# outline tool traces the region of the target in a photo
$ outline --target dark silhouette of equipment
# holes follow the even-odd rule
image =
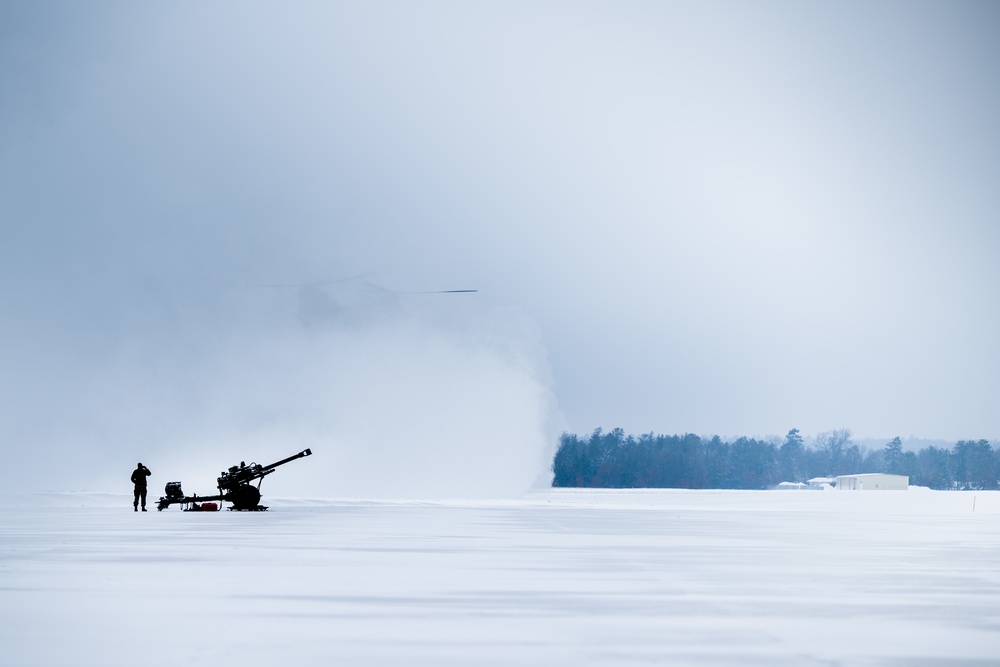
[[[165,495],[158,500],[157,509],[161,511],[173,504],[182,504],[184,511],[201,511],[218,509],[216,504],[208,501],[223,501],[231,503],[230,510],[241,511],[263,511],[268,508],[259,504],[261,497],[260,486],[264,477],[272,473],[277,467],[312,454],[311,449],[306,449],[294,455],[265,466],[253,462],[248,465],[243,462],[222,472],[217,481],[219,494],[210,496],[185,496],[180,482],[168,482],[165,487]]]

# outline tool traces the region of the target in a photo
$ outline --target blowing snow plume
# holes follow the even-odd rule
[[[182,480],[189,493],[210,494],[220,471],[241,461],[267,463],[309,446],[316,455],[265,481],[267,496],[342,497],[493,497],[519,495],[537,484],[546,484],[556,435],[555,402],[541,344],[529,319],[499,308],[457,320],[382,302],[364,304],[364,316],[312,318],[308,326],[279,308],[260,315],[243,303],[217,316],[210,326],[194,317],[195,327],[126,341],[109,364],[68,379],[78,388],[47,403],[48,414],[59,417],[40,430],[21,423],[31,447],[20,455],[25,473],[17,490],[66,489],[127,490],[123,481],[138,459],[152,468],[151,491],[156,494],[166,481]]]
[[[554,402],[538,345],[521,322],[497,320],[464,327],[444,326],[404,315],[364,326],[329,327],[243,341],[219,356],[217,376],[206,383],[211,404],[218,406],[213,418],[217,441],[235,456],[240,447],[262,461],[280,442],[285,449],[311,447],[317,456],[272,487],[271,492],[299,495],[390,497],[453,497],[518,495],[546,479],[555,437],[552,418]]]

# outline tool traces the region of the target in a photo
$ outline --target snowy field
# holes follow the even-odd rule
[[[771,492],[554,490],[511,501],[317,501],[265,498],[273,509],[265,513],[131,512],[131,496],[76,493],[0,497],[0,666],[21,666],[380,665],[990,665],[1000,665],[1000,492],[942,492],[913,489],[903,492],[775,491]]]

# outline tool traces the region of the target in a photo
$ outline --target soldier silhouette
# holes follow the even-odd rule
[[[152,474],[140,461],[130,477],[134,485],[134,511],[138,511],[139,504],[141,498],[142,511],[146,512],[147,482],[146,478]]]

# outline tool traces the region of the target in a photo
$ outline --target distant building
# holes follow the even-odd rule
[[[823,490],[834,488],[833,487],[836,482],[836,478],[830,477],[818,477],[807,480],[808,488]]]
[[[836,477],[836,487],[840,490],[908,490],[908,476],[878,473],[869,473],[867,474],[844,475]]]
[[[775,488],[778,490],[795,490],[812,489],[809,484],[800,482],[780,482]]]

